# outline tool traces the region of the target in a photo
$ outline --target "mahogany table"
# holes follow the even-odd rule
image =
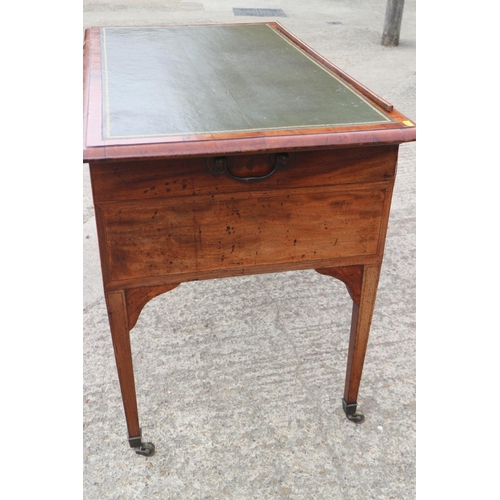
[[[416,139],[416,126],[386,102],[300,41],[279,23],[256,23],[252,24],[91,28],[86,30],[84,48],[84,161],[89,163],[106,302],[130,445],[141,455],[152,456],[155,446],[141,439],[129,334],[146,302],[186,281],[285,271],[311,269],[344,281],[353,301],[352,320],[343,405],[347,418],[359,424],[365,417],[357,409],[357,399],[382,260],[396,169],[399,144]]]

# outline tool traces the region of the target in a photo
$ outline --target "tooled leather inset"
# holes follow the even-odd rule
[[[145,137],[206,134],[367,124],[392,122],[390,118],[267,24],[230,26],[125,27],[101,28],[101,47],[103,114],[103,140]]]

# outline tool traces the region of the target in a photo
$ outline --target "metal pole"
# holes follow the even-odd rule
[[[387,46],[395,46],[399,45],[399,40],[401,25],[404,4],[404,0],[387,0],[387,5],[385,19],[385,23],[382,38],[382,45]]]

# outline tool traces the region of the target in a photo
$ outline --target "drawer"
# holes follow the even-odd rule
[[[321,267],[328,261],[347,259],[365,259],[379,252],[390,202],[391,185],[374,184],[370,187],[347,186],[334,186],[239,193],[166,198],[159,200],[134,200],[102,204],[96,212],[104,246],[108,283],[134,281],[170,276],[178,282],[189,280],[191,276],[212,277],[278,270]]]
[[[306,187],[368,183],[394,180],[395,176],[398,146],[371,146],[365,147],[325,150],[288,152],[287,163],[283,166],[277,154],[240,155],[224,157],[223,161],[228,171],[224,172],[224,167],[215,168],[215,158],[196,157],[178,159],[92,162],[90,166],[94,199],[96,203],[103,202],[152,199],[199,195],[245,192],[256,190],[279,190]],[[265,177],[277,166],[276,170],[270,177],[250,182],[243,182],[233,177]]]

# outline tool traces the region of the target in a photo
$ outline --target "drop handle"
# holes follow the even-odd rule
[[[229,166],[229,162],[227,157],[221,157],[209,158],[207,161],[207,165],[212,174],[217,175],[225,174],[232,179],[242,182],[254,182],[266,179],[270,177],[278,170],[286,168],[291,163],[292,157],[289,153],[279,153],[275,154],[271,154],[270,157],[271,170],[266,174],[258,176],[237,176],[232,173]]]

